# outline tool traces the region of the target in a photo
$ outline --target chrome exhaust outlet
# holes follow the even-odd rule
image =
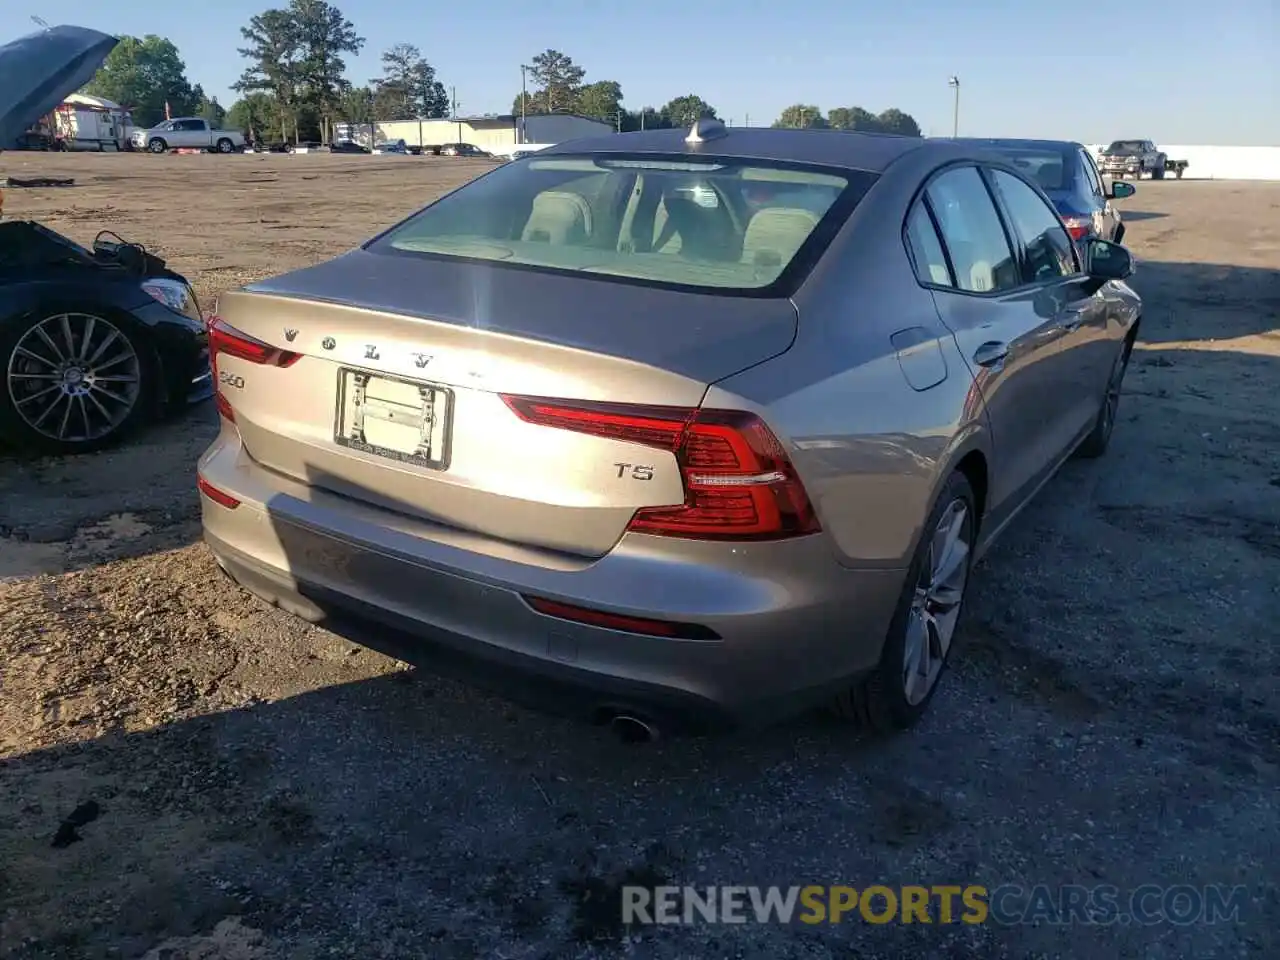
[[[659,730],[647,721],[627,714],[617,714],[609,722],[610,729],[621,742],[629,744],[635,744],[652,742],[659,739]]]

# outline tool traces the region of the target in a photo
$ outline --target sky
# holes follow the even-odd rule
[[[962,136],[1044,137],[1094,143],[1133,137],[1171,144],[1280,145],[1280,4],[1273,0],[1130,0],[1114,4],[996,0],[732,0],[480,0],[459,4],[398,0],[337,0],[367,42],[360,55],[348,58],[348,79],[363,84],[380,73],[379,53],[397,41],[417,45],[446,85],[455,87],[460,113],[508,112],[520,86],[520,65],[550,46],[566,53],[586,70],[586,80],[617,80],[629,109],[661,105],[678,95],[697,93],[733,124],[770,125],[786,105],[861,106],[876,112],[895,106],[916,117],[925,135],[946,136],[952,132],[955,93],[947,78],[959,77],[959,131]],[[38,29],[28,18],[92,27],[116,35],[157,33],[175,42],[188,68],[188,78],[229,106],[235,97],[230,88],[243,69],[240,28],[255,14],[285,0],[224,0],[214,3],[151,0],[0,0],[0,41]]]

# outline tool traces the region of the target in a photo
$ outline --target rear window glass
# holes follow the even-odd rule
[[[643,157],[557,155],[532,157],[502,167],[434,203],[367,246],[371,251],[481,261],[719,291],[767,292],[786,277],[792,280],[817,258],[830,235],[874,181],[875,175],[853,171],[837,173],[754,162]]]
[[[1071,185],[1072,179],[1067,157],[1061,151],[1010,147],[996,147],[996,151],[1005,156],[1008,162],[1046,191],[1065,190]]]

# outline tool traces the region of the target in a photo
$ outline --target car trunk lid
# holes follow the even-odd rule
[[[48,28],[19,38],[0,47],[0,149],[9,147],[25,130],[60,104],[67,96],[87,83],[119,42],[117,38],[88,28],[62,25]]]
[[[795,337],[796,313],[789,300],[690,293],[616,281],[360,250],[323,264],[224,295],[217,310],[225,323],[278,350],[298,355],[287,367],[220,355],[219,377],[249,455],[270,469],[327,489],[418,517],[502,539],[589,556],[602,555],[616,543],[637,508],[683,502],[684,493],[674,452],[525,422],[502,397],[512,395],[649,406],[697,407],[709,384],[786,351]]]

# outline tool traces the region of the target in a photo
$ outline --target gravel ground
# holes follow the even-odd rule
[[[954,667],[924,724],[896,740],[870,740],[814,718],[758,734],[622,747],[598,729],[530,712],[429,671],[415,670],[271,609],[227,585],[201,543],[192,464],[215,430],[207,408],[151,430],[127,447],[91,458],[0,459],[0,957],[231,960],[334,957],[653,958],[1184,958],[1280,956],[1280,653],[1280,184],[1144,183],[1124,208],[1147,312],[1111,452],[1098,464],[1071,463],[1015,524],[978,572]],[[486,166],[418,158],[5,156],[5,174],[77,176],[76,188],[11,191],[5,212],[38,218],[85,241],[102,226],[148,243],[194,280],[207,308],[219,290],[337,253]],[[616,891],[625,884],[977,884],[1244,886],[1238,923],[704,925],[623,930]]]

